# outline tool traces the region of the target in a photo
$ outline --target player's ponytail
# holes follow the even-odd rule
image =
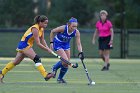
[[[45,15],[37,15],[34,19],[35,24],[36,23],[43,22],[46,20],[48,20],[48,19]]]

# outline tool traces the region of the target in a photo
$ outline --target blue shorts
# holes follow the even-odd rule
[[[23,41],[20,41],[18,45],[16,50],[19,51],[19,52],[30,48],[31,46],[28,45],[27,42]]]
[[[70,49],[70,45],[69,42],[61,42],[54,38],[53,43],[53,45],[54,51],[58,51],[59,49],[68,50]]]

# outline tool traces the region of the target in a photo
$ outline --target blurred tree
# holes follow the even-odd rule
[[[31,24],[33,22],[34,14],[34,10],[33,12],[34,6],[34,2],[33,4],[32,0],[21,0],[23,1],[17,0],[1,0],[0,3],[1,4],[0,7],[0,14],[1,12],[0,19],[0,25],[4,26],[5,25],[7,27],[21,27],[26,25],[27,24]]]
[[[94,16],[94,8],[90,3],[89,4],[90,0],[87,2],[87,0],[79,0],[81,1],[77,0],[64,0],[64,4],[65,2],[64,7],[65,14],[67,18],[74,17],[78,18],[80,25],[86,25],[88,21],[89,22]]]
[[[40,14],[46,15],[47,11],[47,0],[38,0],[39,13]]]
[[[140,0],[125,0],[125,5],[126,5],[125,9],[126,7],[125,11],[126,9],[125,14],[125,20],[126,28],[139,28],[140,30],[140,16],[139,18],[140,12]]]
[[[140,24],[137,23],[140,23],[140,19],[139,14],[140,16],[140,10],[139,12],[140,8],[139,4],[140,6],[140,1],[138,0],[124,0],[124,4],[125,3],[122,7],[121,4],[121,0],[115,0],[117,1],[112,1],[112,3],[114,3],[114,6],[108,10],[112,10],[111,11],[113,10],[112,16],[112,20],[115,25],[116,28],[120,28],[122,24],[122,22],[121,24],[122,20],[121,18],[122,16],[121,11],[123,6],[125,10],[123,11],[124,19],[124,24],[125,28],[140,28]],[[105,0],[107,1],[109,0]],[[110,1],[111,3],[111,0]]]
[[[98,14],[101,9],[104,9],[108,11],[109,13],[109,18],[113,23],[113,24],[116,28],[120,28],[121,26],[121,8],[122,10],[121,4],[121,0],[21,0],[23,1],[17,0],[0,0],[0,27],[20,27],[32,24],[34,16],[38,14],[44,14],[48,16],[49,20],[49,26],[50,28],[58,26],[67,22],[70,17],[76,17],[78,20],[81,28],[82,27],[94,27],[95,23],[99,18],[98,19]],[[124,15],[124,19],[125,27],[128,28],[140,28],[140,16],[139,18],[140,12],[140,0],[123,0],[125,1],[124,10],[125,8]]]
[[[84,26],[85,25],[94,17],[94,8],[92,4],[90,2],[93,0],[88,0],[88,3],[87,0],[53,0],[52,3],[52,8],[50,13],[51,17],[58,21],[59,22],[63,23],[67,22],[70,17],[76,17],[78,20],[80,25]]]

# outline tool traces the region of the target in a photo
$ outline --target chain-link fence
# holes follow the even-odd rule
[[[3,57],[14,57],[16,54],[16,50],[15,50],[19,41],[20,41],[21,37],[24,33],[25,29],[0,29],[0,43],[1,41],[0,48],[0,56]],[[140,30],[139,30],[130,29],[126,31],[126,41],[125,47],[126,47],[124,52],[126,56],[126,57],[131,58],[139,58],[140,56],[140,51],[139,47],[140,43],[139,41],[140,39],[139,34],[140,36]],[[94,31],[93,29],[80,29],[81,35],[81,40],[84,52],[86,57],[91,58],[99,57],[98,52],[98,39],[96,39],[96,43],[94,46],[92,43],[92,39]],[[113,50],[111,50],[111,58],[119,58],[121,57],[121,53],[124,53],[121,50],[121,34],[120,29],[115,29],[114,32],[115,32],[114,39]],[[75,42],[75,38],[74,37],[71,41],[71,57],[77,57],[78,51],[77,52],[77,47]],[[34,45],[34,50],[42,57],[53,57],[53,56],[47,53],[41,49]],[[50,31],[45,31],[45,38],[49,47],[49,35]]]

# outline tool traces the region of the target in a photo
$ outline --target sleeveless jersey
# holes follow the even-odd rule
[[[61,42],[70,42],[71,38],[75,36],[76,35],[76,31],[75,29],[72,33],[68,33],[68,25],[66,25],[64,31],[65,32],[59,32],[55,37],[55,39]]]
[[[28,47],[28,48],[33,46],[34,40],[33,34],[31,30],[34,26],[38,31],[39,37],[41,37],[44,30],[44,28],[39,28],[39,26],[40,25],[36,24],[32,26],[25,32],[26,33],[22,36],[21,40],[18,45],[17,50],[22,50]]]

